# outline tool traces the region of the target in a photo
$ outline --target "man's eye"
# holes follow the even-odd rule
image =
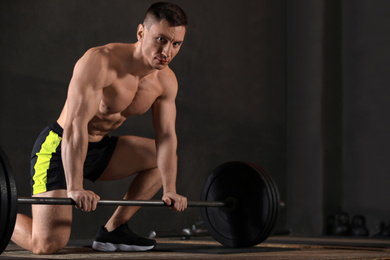
[[[165,39],[161,37],[157,37],[157,41],[160,42],[165,42]]]

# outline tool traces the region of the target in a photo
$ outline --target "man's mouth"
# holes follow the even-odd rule
[[[158,62],[162,64],[168,64],[169,62],[170,61],[164,58],[159,58],[157,57]]]

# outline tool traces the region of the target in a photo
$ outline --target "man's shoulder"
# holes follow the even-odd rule
[[[79,64],[84,64],[87,66],[99,66],[102,68],[107,69],[112,72],[113,71],[123,70],[124,66],[124,61],[122,57],[129,54],[132,48],[131,44],[117,43],[111,43],[105,45],[93,47],[87,50],[82,57],[78,61]]]
[[[110,43],[105,45],[93,47],[87,50],[83,56],[84,57],[92,57],[90,56],[106,59],[114,58],[122,55],[126,52],[127,52],[131,51],[134,47],[130,44],[122,43]]]
[[[99,64],[104,61],[108,61],[110,57],[110,53],[108,49],[103,46],[99,46],[97,47],[93,47],[87,50],[81,58],[79,59],[78,64],[82,64],[91,65],[91,63],[97,64],[98,62]]]
[[[177,85],[177,79],[175,74],[172,69],[167,66],[167,67],[157,72],[157,78],[162,85],[164,86],[168,86]]]
[[[157,72],[157,79],[159,82],[162,88],[162,97],[166,97],[170,96],[175,97],[178,90],[178,84],[177,79],[174,72],[168,67],[165,68]]]

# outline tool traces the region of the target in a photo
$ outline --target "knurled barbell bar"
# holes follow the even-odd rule
[[[275,224],[280,206],[280,199],[277,187],[269,174],[258,165],[244,162],[227,162],[214,169],[208,177],[203,188],[200,201],[188,201],[188,207],[200,207],[203,221],[208,231],[213,238],[222,244],[229,247],[248,247],[256,245],[264,241],[270,234]],[[5,153],[0,146],[0,254],[4,251],[10,240],[15,224],[18,204],[38,204],[75,205],[74,201],[69,198],[35,197],[29,198],[25,197],[17,198],[17,191],[12,168]],[[128,206],[167,206],[163,201],[153,200],[100,200],[97,205]]]

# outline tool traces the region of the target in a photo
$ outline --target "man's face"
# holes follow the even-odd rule
[[[180,26],[174,27],[170,26],[168,22],[164,19],[159,22],[155,22],[151,24],[150,28],[144,25],[140,25],[138,28],[138,40],[142,42],[142,50],[144,57],[149,63],[152,68],[160,70],[166,67],[178,53],[183,42],[186,30],[185,26]]]

